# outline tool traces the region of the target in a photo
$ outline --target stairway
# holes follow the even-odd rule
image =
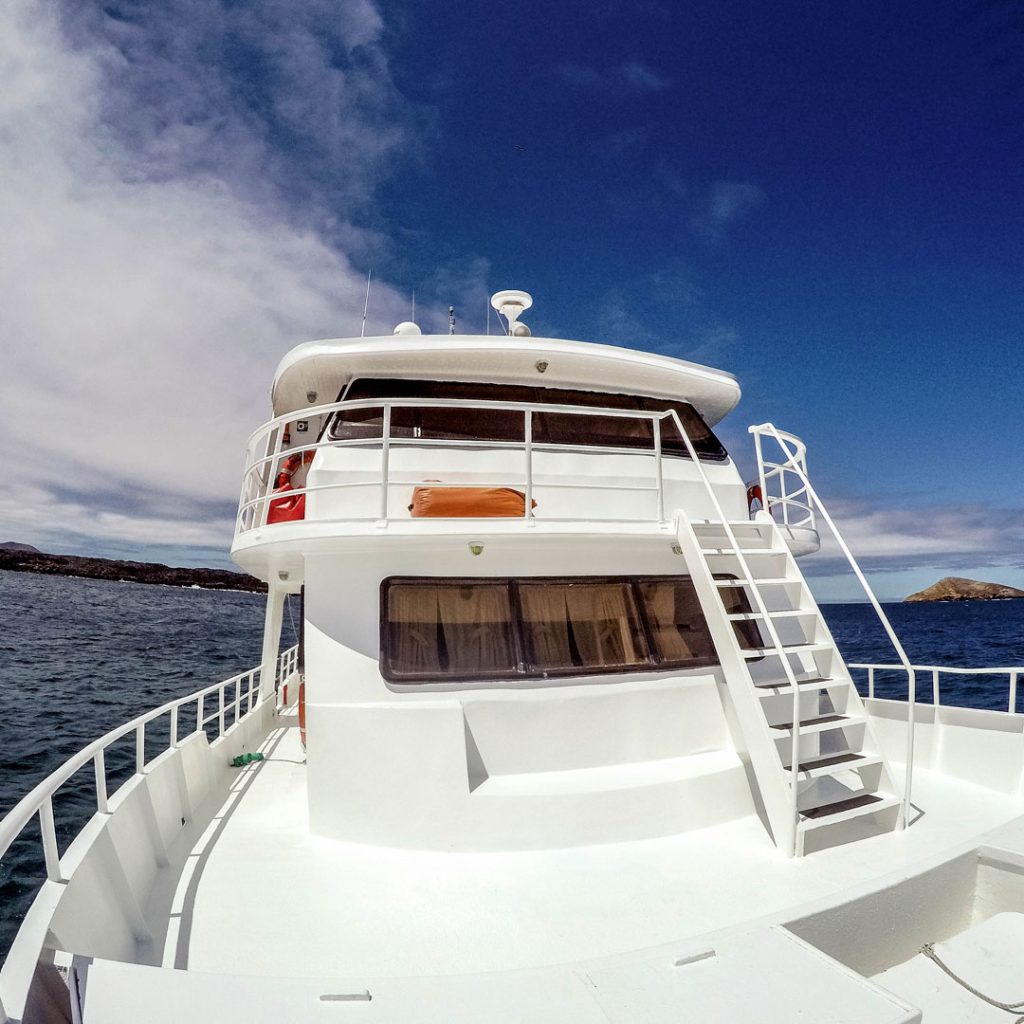
[[[871,830],[851,825],[858,821],[878,831],[898,827],[900,802],[888,767],[874,739],[864,706],[818,607],[776,523],[766,514],[736,522],[690,521],[682,511],[676,512],[678,541],[700,599],[724,674],[726,693],[775,844],[788,853],[802,855],[807,834],[817,829],[832,828],[831,843],[849,842]],[[797,725],[796,773],[793,767],[795,721]],[[797,789],[794,815],[793,784]]]

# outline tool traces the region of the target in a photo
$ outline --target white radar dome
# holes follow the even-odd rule
[[[530,294],[521,290],[510,289],[497,292],[491,298],[491,306],[507,319],[509,327],[509,333],[515,336],[530,336],[528,328],[525,334],[516,330],[516,322],[521,313],[532,306],[533,300]]]
[[[394,329],[394,335],[422,335],[421,328],[415,323],[411,321],[406,321],[398,324]]]

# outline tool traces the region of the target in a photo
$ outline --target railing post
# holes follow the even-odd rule
[[[937,708],[940,704],[940,683],[939,681],[940,673],[938,669],[933,669],[932,674],[932,703]]]
[[[389,471],[390,449],[390,439],[392,412],[391,404],[385,404],[383,415],[381,461],[381,485],[380,508],[380,520],[385,524],[388,519]]]
[[[1017,684],[1018,674],[1016,671],[1012,671],[1009,676],[1009,694],[1008,709],[1009,713],[1016,713],[1017,697]]]
[[[201,693],[197,699],[197,717],[196,732],[205,731],[204,718],[205,694]]]
[[[39,808],[39,816],[44,857],[47,874],[47,878],[51,881],[62,881],[60,861],[53,814],[52,797],[48,795],[41,804]]]
[[[176,705],[171,708],[170,715],[170,747],[173,748],[178,745],[178,706]]]
[[[652,417],[652,423],[654,446],[657,498],[657,516],[659,524],[665,523],[664,502],[664,491],[662,453],[661,417]]]
[[[868,695],[869,699],[874,699],[875,695],[875,669],[872,665],[868,670]]]
[[[145,723],[140,723],[136,728],[136,774],[142,774],[145,766]]]
[[[528,523],[533,519],[532,507],[533,499],[533,473],[532,456],[533,434],[533,410],[529,408],[524,411],[524,445],[525,467],[525,503],[524,516]]]
[[[102,814],[109,813],[107,785],[105,770],[105,757],[103,749],[99,749],[94,758],[94,769],[97,805],[97,811]]]
[[[767,493],[767,483],[763,458],[763,454],[762,441],[760,433],[754,433],[754,437],[758,477],[761,496],[761,502],[762,510],[769,514],[768,498]]]
[[[218,712],[219,736],[222,737],[225,732],[225,687],[222,682],[218,690]]]

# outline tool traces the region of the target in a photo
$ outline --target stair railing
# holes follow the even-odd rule
[[[905,783],[904,794],[897,827],[902,829],[907,825],[911,805],[915,731],[916,680],[915,671],[889,619],[885,613],[853,554],[820,497],[810,482],[799,460],[799,450],[795,447],[791,449],[787,442],[791,435],[784,435],[772,423],[750,426],[749,431],[757,439],[766,434],[775,440],[785,457],[785,465],[799,476],[804,492],[829,528],[858,580],[890,640],[908,680],[908,706]]]
[[[772,645],[779,657],[788,683],[792,689],[792,717],[790,767],[790,814],[789,831],[786,837],[785,848],[789,856],[795,856],[798,850],[798,828],[799,816],[798,801],[800,730],[800,693],[796,676],[752,573],[727,516],[700,460],[691,440],[675,410],[668,411],[694,465],[730,544],[735,552],[737,560],[747,582],[759,616],[767,631]]]

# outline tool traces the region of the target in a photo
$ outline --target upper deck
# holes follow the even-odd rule
[[[586,537],[614,531],[664,533],[674,508],[710,517],[709,483],[731,516],[747,516],[744,482],[710,428],[736,406],[741,390],[731,374],[678,359],[601,344],[532,337],[398,334],[388,337],[322,341],[297,346],[280,364],[272,390],[274,418],[250,436],[233,555],[245,569],[266,579],[282,571],[298,572],[309,545],[341,547],[354,539],[394,534],[425,538],[441,533],[535,534],[539,530]],[[418,506],[425,489],[470,503],[451,515],[437,507],[426,513]],[[499,488],[512,509],[472,508],[481,488]]]

